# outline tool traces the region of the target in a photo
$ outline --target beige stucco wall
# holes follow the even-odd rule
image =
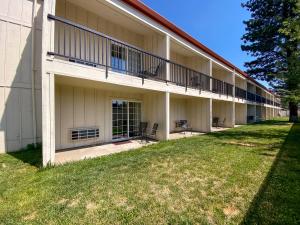
[[[247,89],[247,81],[246,80],[241,78],[237,76],[235,78],[235,86],[236,86],[245,90]]]
[[[178,53],[171,50],[170,59],[175,62],[179,64],[183,65],[196,71],[209,75],[210,71],[209,65],[209,61],[208,60],[204,60],[203,58],[195,56],[183,56],[183,55]]]
[[[251,92],[255,94],[256,92],[256,87],[248,82],[247,83],[247,91]]]
[[[247,106],[248,105],[244,104],[235,103],[235,123],[239,125],[244,124],[248,123],[247,122]]]
[[[234,114],[233,110],[234,110],[233,104],[234,104],[233,102],[219,101],[216,100],[212,102],[212,117],[218,117],[219,119],[222,123],[225,118],[225,127],[233,127],[234,125]]]
[[[234,84],[233,79],[233,74],[231,72],[224,69],[222,69],[219,67],[213,67],[212,70],[212,77],[226,82],[232,84]]]
[[[180,120],[187,120],[190,125],[191,123],[190,118],[188,118],[188,114],[187,112],[188,110],[187,99],[181,98],[171,98],[170,103],[170,132],[176,131],[176,126],[175,121]]]
[[[192,129],[196,131],[205,132],[209,132],[211,129],[211,123],[210,125],[211,119],[211,107],[212,107],[210,99],[200,98],[192,98],[187,101],[187,106],[188,110],[187,113]]]
[[[250,122],[255,122],[256,114],[256,107],[255,105],[247,104],[247,121],[248,119],[248,117],[251,116],[253,117],[253,121],[248,121]]]
[[[1,1],[0,12],[0,102],[0,153],[14,151],[24,147],[28,144],[33,143],[34,139],[33,134],[33,118],[32,114],[33,110],[31,89],[32,85],[32,60],[34,60],[36,101],[37,119],[37,141],[41,141],[41,79],[40,75],[41,65],[41,44],[42,2],[38,1],[36,6],[35,21],[36,27],[35,32],[35,59],[32,58],[32,24],[33,0],[5,0]]]
[[[131,93],[120,91],[114,91],[102,90],[98,88],[71,86],[59,84],[56,84],[55,93],[55,117],[56,149],[62,149],[97,143],[109,142],[112,141],[112,100],[117,99],[142,102],[142,120],[154,122],[162,123],[162,119],[155,119],[162,114],[150,114],[153,116],[150,120],[149,117],[144,117],[144,107],[149,108],[149,105],[145,106],[146,103],[144,95],[140,93]],[[71,128],[80,128],[83,127],[99,127],[100,133],[100,138],[84,141],[71,141],[70,139],[69,132]],[[152,108],[157,109],[157,106]],[[150,122],[149,126],[153,124]]]
[[[210,117],[210,108],[209,99],[199,98],[177,98],[171,97],[170,102],[170,132],[180,131],[180,129],[176,129],[176,125],[175,122],[179,120],[186,120],[191,128],[195,131],[207,132],[210,131],[210,123],[209,125]]]
[[[158,125],[157,138],[162,140],[165,139],[165,134],[164,132],[166,128],[166,122],[165,124],[166,118],[166,106],[165,108],[166,102],[166,93],[160,92],[155,92],[151,93],[148,93],[143,96],[143,101],[142,105],[143,109],[142,114],[142,120],[149,123],[148,124],[149,128],[153,128],[152,127],[154,123],[158,123]]]
[[[56,0],[56,15],[70,20],[105,34],[128,43],[136,46],[142,48],[144,44],[144,40],[143,36],[131,31],[130,29],[126,29],[121,26],[106,19],[68,1],[64,0]]]

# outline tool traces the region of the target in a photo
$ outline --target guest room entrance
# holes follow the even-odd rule
[[[113,141],[120,141],[135,137],[139,135],[139,127],[141,120],[141,102],[132,101],[120,100],[112,100],[112,137]]]

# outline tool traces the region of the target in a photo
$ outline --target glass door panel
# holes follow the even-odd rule
[[[115,140],[122,140],[138,136],[139,134],[139,126],[141,119],[141,103],[137,102],[131,102],[120,100],[113,100],[112,103],[112,139]]]
[[[135,137],[139,135],[139,126],[141,119],[141,103],[137,102],[129,102],[129,137]]]
[[[128,138],[128,102],[126,101],[114,100],[112,103],[112,136],[113,140],[121,139],[125,139]]]

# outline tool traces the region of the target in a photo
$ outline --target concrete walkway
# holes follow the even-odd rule
[[[85,159],[98,157],[102,156],[116,153],[135,149],[156,143],[156,141],[147,141],[149,142],[138,140],[130,140],[128,141],[112,143],[109,143],[95,146],[85,147],[76,148],[72,149],[68,149],[61,151],[56,152],[55,157],[55,164],[62,164],[68,162],[76,161]]]
[[[81,147],[72,149],[68,149],[61,151],[57,151],[55,155],[55,164],[62,164],[68,162],[77,161],[85,159],[98,157],[107,155],[136,149],[145,146],[157,143],[156,141],[148,141],[148,142],[140,140],[130,140],[128,141],[104,144],[86,147]],[[201,132],[179,132],[177,133],[170,133],[170,140],[178,139],[183,138],[206,134]],[[217,128],[213,127],[211,132],[217,132],[226,130],[231,128],[225,128],[219,127]]]
[[[185,132],[181,132],[171,133],[169,136],[170,140],[178,139],[183,138],[191,137],[193,136],[202,135],[206,133],[200,132],[193,132],[187,131]]]

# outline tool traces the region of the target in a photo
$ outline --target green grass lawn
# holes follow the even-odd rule
[[[285,121],[268,121],[263,123],[244,126],[222,132],[178,140],[163,142],[136,150],[44,169],[39,168],[41,151],[28,151],[7,155],[0,155],[0,224],[300,224],[300,124],[291,124]]]

